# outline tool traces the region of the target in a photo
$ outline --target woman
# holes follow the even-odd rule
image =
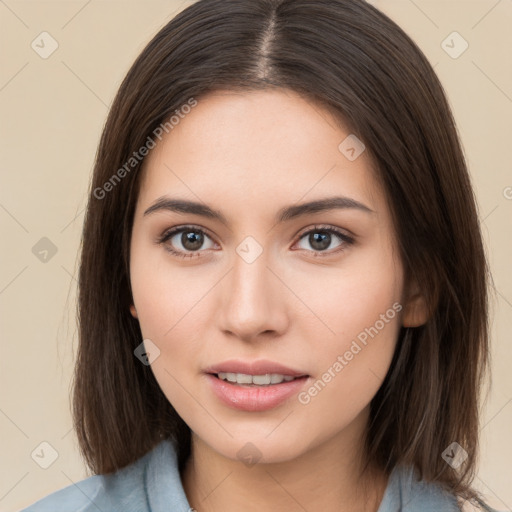
[[[94,476],[40,500],[26,511],[57,510],[211,511],[252,510],[394,511],[461,510],[465,501],[490,511],[470,485],[476,470],[478,443],[478,397],[488,363],[487,302],[487,269],[470,181],[452,116],[440,83],[421,51],[394,22],[363,0],[201,0],[181,12],[154,37],[130,69],[111,108],[98,151],[83,234],[79,286],[80,340],[74,386],[74,421],[82,453]]]

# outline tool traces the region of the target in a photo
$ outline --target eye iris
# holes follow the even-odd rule
[[[181,242],[186,249],[191,251],[199,249],[203,244],[203,238],[204,238],[202,234],[197,232],[188,231],[182,233]],[[191,245],[190,247],[189,242]]]
[[[312,247],[320,251],[324,250],[329,247],[331,239],[331,235],[328,233],[324,233],[316,232],[309,235],[309,241]]]

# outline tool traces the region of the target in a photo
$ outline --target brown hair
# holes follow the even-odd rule
[[[466,499],[475,495],[470,486],[477,462],[480,390],[488,365],[488,341],[487,268],[472,188],[451,111],[439,80],[421,50],[390,18],[362,0],[201,0],[182,11],[156,34],[129,70],[112,105],[98,149],[83,232],[79,278],[79,343],[73,391],[73,420],[82,454],[93,473],[110,473],[136,461],[165,437],[176,440],[180,468],[190,453],[190,431],[159,388],[150,367],[140,363],[133,351],[143,341],[139,325],[128,310],[132,300],[129,273],[130,238],[141,173],[141,163],[125,165],[164,121],[192,98],[199,99],[214,90],[249,91],[276,87],[292,90],[326,107],[365,144],[388,199],[407,280],[414,279],[424,294],[432,315],[423,327],[401,330],[394,357],[385,380],[372,401],[365,457],[389,473],[398,464],[412,464],[426,481],[437,481]],[[456,472],[440,455],[454,441],[469,453],[466,462]]]

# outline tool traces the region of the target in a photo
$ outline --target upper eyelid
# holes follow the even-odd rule
[[[341,228],[330,225],[316,224],[312,226],[299,231],[296,236],[302,236],[311,232],[318,231],[322,231],[333,232],[334,234],[343,235],[349,238],[355,238],[355,235],[345,228]]]
[[[165,230],[162,235],[159,236],[159,240],[169,239],[177,234],[188,231],[196,231],[201,232],[208,236],[214,242],[216,237],[211,234],[209,230],[201,226],[189,225],[185,225],[183,226],[176,226]]]

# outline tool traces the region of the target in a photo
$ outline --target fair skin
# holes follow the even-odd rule
[[[132,231],[130,274],[133,293],[132,315],[139,321],[144,340],[149,338],[161,352],[150,366],[162,390],[192,431],[192,454],[181,476],[188,501],[198,512],[254,510],[277,511],[377,511],[389,478],[373,466],[364,479],[359,478],[363,437],[368,422],[370,401],[379,389],[391,362],[400,327],[423,324],[426,314],[422,297],[405,284],[391,219],[384,193],[374,176],[367,151],[351,162],[337,147],[351,132],[340,128],[329,112],[293,92],[280,90],[242,93],[217,92],[204,97],[147,156]],[[272,360],[307,374],[300,391],[307,391],[349,349],[356,338],[396,304],[402,306],[367,343],[307,404],[298,400],[298,392],[274,408],[262,411],[239,410],[224,404],[213,392],[204,368],[233,358],[245,361]],[[279,222],[274,218],[283,207],[341,195],[358,202],[366,208],[348,207],[308,213]],[[199,202],[221,212],[227,221],[161,208],[145,215],[145,211],[163,196]],[[159,244],[157,239],[174,227],[190,226],[184,233],[204,231],[203,243],[188,243],[180,231]],[[236,249],[250,235],[263,252],[249,264]],[[246,465],[237,453],[250,442],[260,457],[255,465]],[[327,235],[324,251],[309,232],[323,234],[331,226],[352,239],[352,244],[332,233]],[[176,257],[167,248],[195,256],[189,259]]]

